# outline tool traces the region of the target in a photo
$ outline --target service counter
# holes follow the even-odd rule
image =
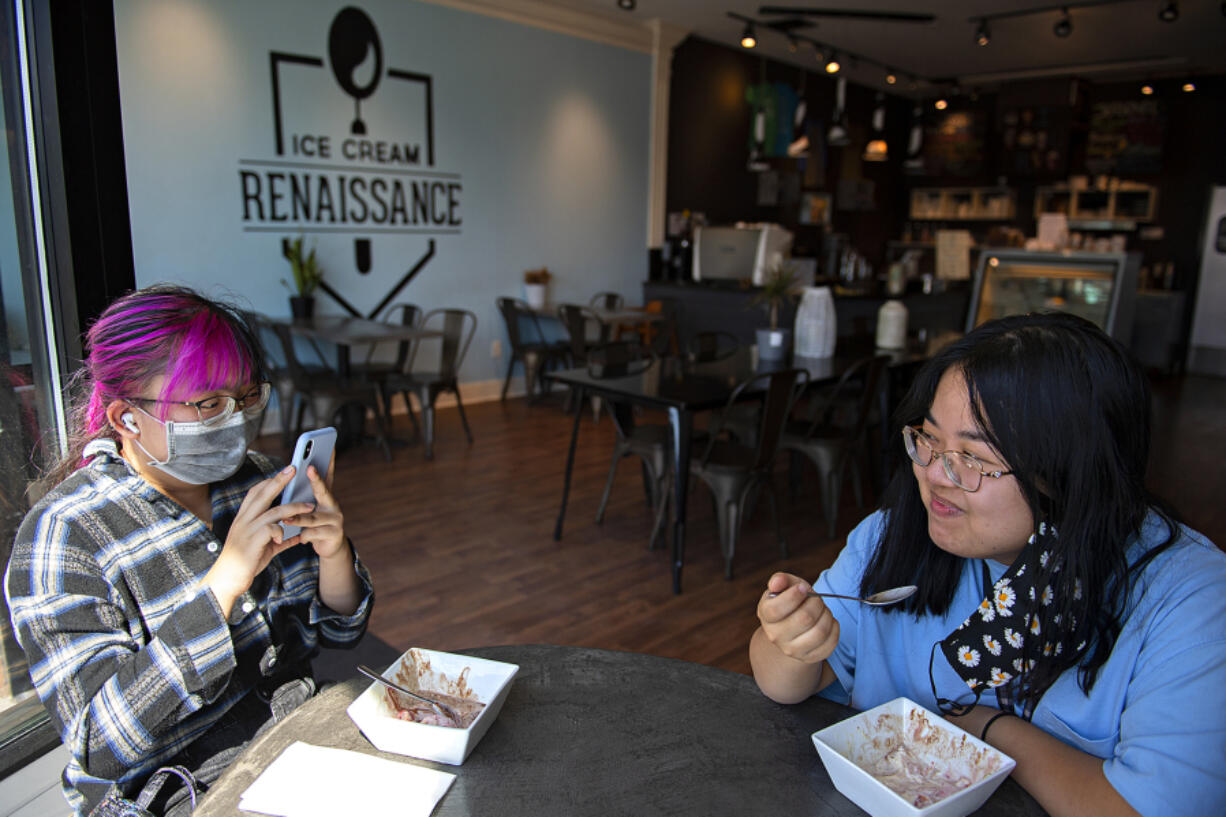
[[[643,287],[644,303],[654,300],[671,300],[678,306],[678,338],[683,348],[696,333],[708,331],[724,331],[733,334],[744,344],[755,343],[754,330],[765,327],[768,319],[765,306],[752,304],[758,289],[696,283],[644,282]],[[907,294],[897,298],[907,307],[909,333],[924,328],[930,335],[945,331],[964,332],[970,293],[968,286],[962,285],[941,292]],[[875,336],[877,312],[889,298],[883,295],[841,295],[836,293],[834,297],[838,337]],[[780,327],[793,327],[796,303],[787,303],[780,314]]]

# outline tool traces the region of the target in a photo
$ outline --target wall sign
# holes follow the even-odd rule
[[[237,174],[242,231],[277,235],[312,234],[353,236],[355,270],[362,276],[371,271],[375,237],[383,235],[420,235],[426,237],[424,252],[366,315],[375,318],[436,254],[435,236],[462,233],[462,175],[435,165],[434,99],[432,75],[387,65],[377,27],[363,10],[349,5],[338,12],[321,41],[321,54],[269,51],[272,159],[239,158]],[[363,313],[325,280],[320,288],[354,316]],[[319,104],[331,94],[352,105],[351,115],[335,116],[340,107]]]
[[[1087,171],[1093,174],[1155,174],[1161,172],[1164,131],[1164,119],[1160,105],[1155,99],[1097,103],[1093,106],[1085,162]]]

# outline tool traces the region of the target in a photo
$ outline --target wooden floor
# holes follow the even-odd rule
[[[369,631],[385,650],[420,646],[444,650],[509,643],[553,643],[638,651],[748,672],[747,642],[756,625],[754,606],[768,576],[780,569],[813,578],[836,556],[842,540],[828,540],[815,497],[815,479],[810,472],[799,501],[780,501],[791,557],[780,559],[766,504],[746,524],[732,581],[725,581],[708,492],[699,485],[691,493],[683,594],[672,595],[667,550],[647,550],[651,521],[635,459],[623,460],[603,526],[593,519],[609,466],[614,433],[607,415],[595,423],[589,410],[581,425],[569,512],[562,542],[552,540],[571,422],[556,399],[531,406],[522,400],[476,405],[467,409],[477,442],[467,445],[455,410],[440,411],[434,462],[425,461],[419,446],[397,448],[391,464],[371,445],[344,452],[337,461],[336,490],[346,516],[346,528],[376,580],[376,602]],[[1220,497],[1226,474],[1226,380],[1189,377],[1156,383],[1153,488],[1176,503],[1190,523],[1221,544],[1226,543],[1226,511]],[[848,489],[839,521],[840,538],[868,511],[855,508]],[[261,438],[261,448],[284,456],[272,438]],[[395,430],[402,439],[411,435],[403,415]]]

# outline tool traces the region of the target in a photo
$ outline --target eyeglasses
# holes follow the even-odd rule
[[[186,401],[172,401],[139,397],[127,398],[131,403],[158,403],[170,405],[181,405],[193,407],[197,410],[199,420],[205,427],[214,427],[222,424],[231,417],[236,410],[241,410],[247,417],[254,417],[263,411],[269,402],[272,388],[271,383],[264,381],[238,398],[227,395],[219,395],[192,402]]]
[[[923,468],[927,468],[937,456],[940,456],[945,474],[956,486],[969,493],[979,490],[984,476],[998,479],[1014,472],[999,469],[988,470],[980,460],[971,454],[954,450],[936,451],[930,438],[919,429],[905,425],[902,430],[906,452],[913,462]]]

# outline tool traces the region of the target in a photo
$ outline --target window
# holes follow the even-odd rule
[[[7,566],[16,530],[34,499],[30,489],[46,464],[60,456],[64,426],[63,389],[67,372],[65,348],[80,342],[63,340],[77,336],[75,309],[64,309],[63,297],[71,299],[72,287],[53,282],[72,279],[70,265],[55,265],[48,250],[52,229],[43,227],[54,220],[48,203],[56,200],[49,190],[63,185],[56,162],[44,163],[39,157],[46,134],[34,114],[34,100],[51,107],[55,101],[38,95],[36,65],[24,13],[35,4],[15,3],[0,11],[0,71],[5,139],[0,140],[0,564]],[[23,653],[12,632],[7,606],[0,597],[0,777],[31,761],[59,742],[30,683]]]

